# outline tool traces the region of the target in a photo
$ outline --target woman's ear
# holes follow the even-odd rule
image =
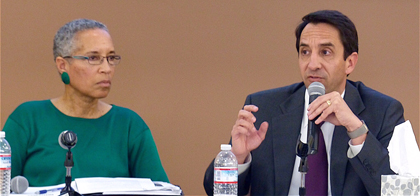
[[[59,56],[60,57],[56,57],[55,61],[58,72],[61,74],[64,72],[67,72],[68,64],[68,63],[64,58]]]

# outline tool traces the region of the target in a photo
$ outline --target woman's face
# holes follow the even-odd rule
[[[110,91],[112,78],[115,70],[115,65],[110,65],[105,57],[100,65],[91,65],[87,59],[69,58],[68,61],[69,62],[68,73],[70,77],[70,86],[76,93],[86,97],[95,98],[97,99],[106,97]],[[98,29],[90,29],[92,30],[87,30],[77,33],[74,39],[76,47],[72,55],[73,56],[97,57],[102,58],[107,56],[116,54],[110,34],[104,30]]]

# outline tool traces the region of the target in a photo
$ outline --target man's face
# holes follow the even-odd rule
[[[300,38],[299,49],[299,64],[301,75],[306,87],[307,87],[314,81],[320,82],[326,87],[326,93],[336,91],[341,94],[345,88],[347,74],[351,73],[354,67],[355,66],[349,66],[353,63],[351,57],[344,60],[344,48],[341,42],[339,32],[336,28],[331,25],[324,23],[312,24],[314,23],[309,23],[303,30]]]

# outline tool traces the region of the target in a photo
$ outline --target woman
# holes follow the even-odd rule
[[[62,96],[48,100],[26,102],[17,107],[7,120],[3,129],[12,148],[12,177],[22,175],[28,179],[30,186],[46,186],[64,183],[66,172],[64,165],[65,158],[67,151],[59,146],[58,139],[59,134],[67,129],[76,133],[78,140],[76,145],[72,150],[74,163],[71,172],[73,178],[88,177],[133,177],[150,178],[154,181],[162,181],[169,182],[160,160],[157,149],[149,128],[138,114],[129,109],[106,103],[100,100],[108,95],[116,65],[120,62],[121,58],[115,51],[111,37],[106,26],[95,20],[79,19],[70,22],[59,29],[55,36],[53,50],[56,67],[61,76],[65,88]]]

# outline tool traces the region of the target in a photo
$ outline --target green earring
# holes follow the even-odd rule
[[[63,72],[61,75],[61,80],[62,78],[63,83],[67,85],[70,84],[70,78],[67,72]]]

